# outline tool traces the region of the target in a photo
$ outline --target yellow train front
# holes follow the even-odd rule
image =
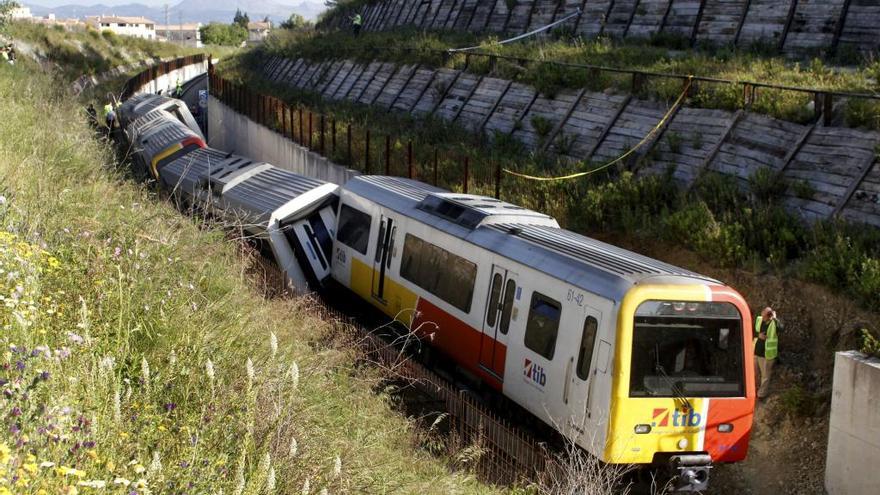
[[[408,324],[432,348],[450,357],[460,369],[513,401],[606,463],[664,466],[672,469],[682,490],[704,490],[712,464],[745,459],[753,416],[754,394],[750,314],[741,296],[718,281],[561,229],[554,218],[491,198],[452,193],[415,181],[394,177],[362,176],[350,180],[341,189],[330,275],[391,317]]]

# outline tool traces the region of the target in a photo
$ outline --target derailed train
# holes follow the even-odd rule
[[[670,467],[678,476],[679,490],[704,490],[712,463],[743,461],[747,453],[755,401],[750,310],[741,295],[720,282],[562,229],[553,218],[497,199],[449,192],[414,180],[379,176],[359,176],[340,187],[207,147],[187,111],[168,98],[141,95],[121,106],[120,117],[137,163],[182,203],[206,208],[231,219],[267,246],[295,288],[339,283],[391,317],[409,324],[433,349],[454,360],[458,367],[519,405],[604,462]]]

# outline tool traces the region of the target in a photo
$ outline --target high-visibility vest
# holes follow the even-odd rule
[[[3,60],[9,60],[9,56],[7,51],[5,49],[1,51],[0,50],[0,55],[2,55]]]
[[[353,24],[357,26],[360,26],[362,23],[362,18],[360,14],[356,14],[353,20]]]
[[[771,320],[768,325],[766,333],[766,339],[764,344],[765,348],[765,359],[775,359],[778,354],[778,339],[776,325],[776,320]],[[757,316],[755,323],[755,336],[753,342],[753,350],[757,343],[759,334],[761,330],[762,320],[762,316]]]
[[[105,119],[110,115],[114,113],[114,109],[112,104],[109,103],[103,106],[103,116]]]

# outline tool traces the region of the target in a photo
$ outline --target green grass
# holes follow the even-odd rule
[[[743,108],[743,88],[738,82],[746,81],[807,88],[817,91],[831,91],[876,94],[880,89],[880,62],[868,59],[858,60],[858,66],[836,71],[820,59],[802,62],[794,62],[767,52],[761,45],[745,49],[717,48],[677,50],[673,39],[615,41],[605,38],[590,40],[559,32],[555,38],[498,45],[498,37],[478,37],[471,33],[426,31],[407,28],[394,31],[365,33],[356,39],[349,32],[317,33],[276,32],[265,45],[251,52],[253,57],[262,57],[266,54],[308,58],[313,60],[347,58],[362,61],[378,60],[465,69],[473,73],[515,80],[533,86],[546,95],[553,96],[562,90],[586,87],[595,91],[613,90],[626,92],[635,90],[639,96],[668,100],[675,98],[681,91],[681,80],[651,77],[640,88],[633,88],[631,75],[608,72],[592,72],[584,69],[540,62],[555,62],[627,69],[684,76],[691,75],[730,80],[729,84],[698,83],[688,104],[701,107],[733,110]],[[803,123],[813,118],[811,94],[779,89],[759,89],[749,110],[788,120]],[[880,102],[852,99],[843,108],[846,125],[880,130]],[[480,44],[480,52],[514,58],[514,60],[498,59],[493,66],[487,57],[472,56],[469,61],[463,53],[448,56],[436,51]]]
[[[72,80],[82,75],[95,75],[103,73],[115,67],[150,58],[172,58],[199,53],[207,53],[224,57],[235,53],[237,49],[212,46],[196,49],[173,44],[125,36],[119,36],[109,31],[100,32],[93,29],[88,29],[81,31],[68,31],[58,27],[48,28],[44,26],[28,22],[13,22],[7,26],[7,35],[14,40],[32,45],[41,55],[58,65],[62,79]]]
[[[25,64],[0,67],[0,100],[5,112],[0,124],[0,314],[4,413],[0,441],[0,493],[70,493],[76,485],[106,483],[112,493],[172,493],[243,493],[267,492],[271,472],[277,493],[298,493],[307,479],[314,494],[326,487],[333,493],[492,493],[467,475],[450,473],[445,462],[412,447],[414,424],[392,411],[385,394],[372,392],[380,381],[377,370],[354,367],[355,351],[326,345],[338,329],[308,312],[308,300],[265,300],[254,288],[238,243],[227,240],[222,232],[204,229],[150,192],[123,179],[107,144],[95,138],[78,106],[46,75]]]

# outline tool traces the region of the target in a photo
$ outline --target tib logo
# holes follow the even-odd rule
[[[524,362],[524,376],[529,380],[543,387],[546,383],[546,376],[543,368],[530,360],[527,357]]]
[[[670,414],[670,409],[660,408],[653,408],[652,427],[665,427],[669,426],[669,420],[671,415],[673,427],[696,427],[700,425],[702,421],[702,415],[692,409],[681,412],[677,409],[672,409]]]

